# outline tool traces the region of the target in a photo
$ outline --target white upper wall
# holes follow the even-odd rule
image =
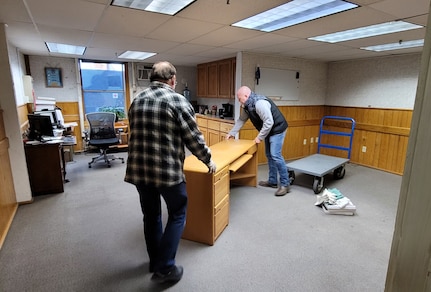
[[[33,87],[36,97],[42,96],[43,97],[51,97],[56,98],[56,101],[64,102],[77,101],[78,97],[77,85],[78,87],[76,70],[75,59],[71,58],[48,57],[44,56],[30,56],[29,60],[31,73],[33,80]],[[53,68],[61,68],[63,87],[57,88],[46,87],[45,69],[46,67]]]
[[[329,63],[328,69],[326,105],[357,107],[386,108],[397,109],[413,109],[416,93],[418,78],[420,67],[421,54],[415,54],[411,55],[397,56],[337,62]]]
[[[272,55],[256,54],[255,53],[243,52],[242,55],[242,76],[241,78],[242,84],[250,87],[254,92],[256,83],[255,78],[255,70],[257,66],[266,68],[292,70],[300,72],[299,83],[299,99],[292,101],[285,100],[275,101],[276,104],[281,106],[290,105],[324,105],[325,103],[327,79],[327,63],[315,61],[304,60]]]

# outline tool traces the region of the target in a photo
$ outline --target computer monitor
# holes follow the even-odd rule
[[[55,110],[44,110],[40,111],[36,111],[32,113],[34,114],[48,116],[50,117],[51,122],[53,126],[56,126],[58,122],[57,120],[57,116],[56,115]]]
[[[34,114],[45,115],[50,117],[51,118],[51,122],[55,129],[56,128],[64,128],[64,120],[61,109],[57,108],[53,110],[46,110],[36,111],[32,113]]]
[[[43,115],[37,114],[28,114],[29,130],[30,130],[29,134],[29,138],[32,140],[42,140],[43,135],[44,136],[54,136],[53,129],[53,125],[52,125],[50,116]]]

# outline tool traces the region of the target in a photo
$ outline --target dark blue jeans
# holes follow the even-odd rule
[[[175,264],[175,258],[179,243],[184,229],[186,216],[187,200],[186,184],[183,182],[175,186],[158,188],[153,186],[143,185],[136,185],[140,198],[141,207],[143,215],[144,231],[148,254],[150,259],[150,268],[156,272],[168,272]],[[161,198],[162,196],[167,206],[168,214],[168,221],[163,232],[163,227],[161,207]]]
[[[282,154],[282,149],[286,132],[285,130],[283,133],[273,135],[265,137],[265,153],[268,161],[269,173],[268,183],[278,185],[278,176],[280,180],[280,186],[290,186],[290,181],[288,177],[288,170],[284,158]]]

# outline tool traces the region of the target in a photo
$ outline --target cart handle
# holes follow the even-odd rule
[[[356,124],[355,120],[353,118],[340,116],[325,116],[321,119],[320,126],[318,148],[317,152],[320,153],[320,148],[328,148],[346,151],[348,152],[348,159],[350,159],[352,146],[354,129]],[[338,120],[342,120],[351,122],[351,128],[350,132],[343,132],[333,131],[323,130],[323,126],[326,119]],[[328,134],[340,136],[347,136],[350,138],[349,143],[349,147],[335,146],[337,145],[322,144],[321,142],[321,138],[322,134]]]

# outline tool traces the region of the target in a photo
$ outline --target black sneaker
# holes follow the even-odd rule
[[[182,278],[183,272],[183,267],[181,266],[173,266],[173,267],[169,272],[165,274],[158,272],[154,273],[151,279],[153,281],[162,284],[160,283],[172,282],[170,283],[178,282]]]

